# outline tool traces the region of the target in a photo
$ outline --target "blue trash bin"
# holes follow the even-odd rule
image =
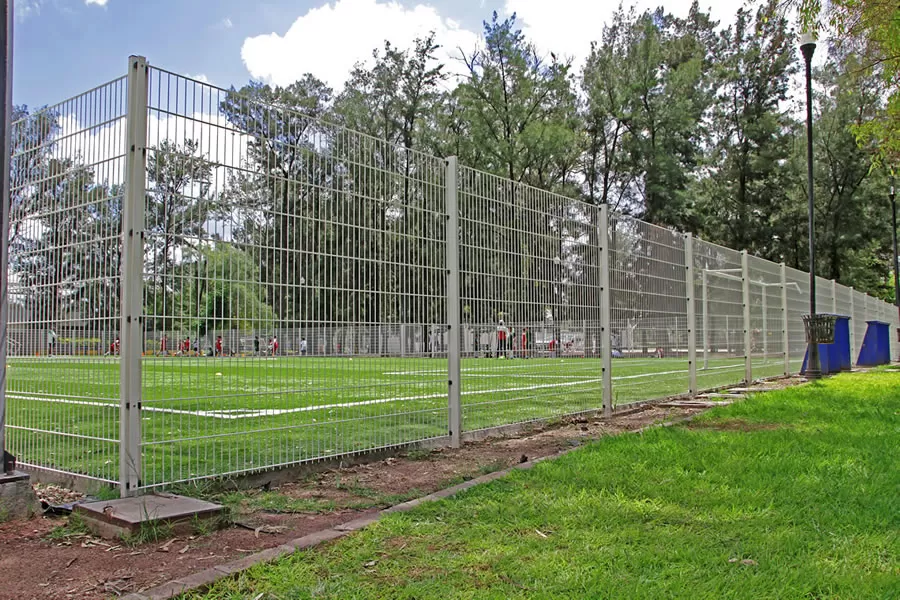
[[[822,316],[834,316],[834,342],[829,344],[818,344],[819,354],[820,370],[823,375],[851,370],[852,364],[849,329],[850,317],[846,315],[835,315],[823,314]],[[807,369],[809,350],[809,344],[806,351],[800,373],[805,373]]]
[[[890,363],[890,344],[889,323],[875,320],[867,321],[867,328],[857,361],[857,366],[876,366]]]

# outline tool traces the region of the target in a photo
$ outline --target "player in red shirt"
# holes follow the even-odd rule
[[[223,348],[222,336],[217,336],[215,344],[215,352],[216,356],[222,356]]]

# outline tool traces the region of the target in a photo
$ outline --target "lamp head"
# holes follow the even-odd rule
[[[800,48],[804,57],[807,61],[811,60],[813,54],[816,47],[816,36],[811,31],[807,30],[801,33],[800,38]]]

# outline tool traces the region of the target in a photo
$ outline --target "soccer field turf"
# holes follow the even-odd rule
[[[242,358],[144,358],[142,362],[142,453],[143,485],[170,483],[206,476],[228,474],[444,436],[448,433],[446,358],[316,357]],[[13,358],[8,363],[8,415],[11,446],[22,462],[114,481],[118,479],[119,393],[119,366],[117,358]],[[462,361],[463,432],[601,408],[601,361],[596,358],[546,358],[505,360],[467,358]],[[688,362],[683,359],[617,359],[613,361],[614,402],[618,405],[684,393],[688,390]],[[698,369],[698,386],[703,390],[742,381],[744,373],[743,358],[711,359],[708,369]],[[784,369],[780,358],[754,359],[754,377],[776,376]]]

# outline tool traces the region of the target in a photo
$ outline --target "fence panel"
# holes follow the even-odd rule
[[[785,309],[782,304],[781,266],[760,258],[749,256],[750,278],[751,344],[752,370],[754,379],[777,376],[784,374],[784,352],[783,317]]]
[[[802,320],[802,316],[809,313],[810,302],[809,289],[809,274],[786,266],[786,277],[788,289],[789,341],[789,349],[791,368],[792,373],[799,373],[801,368],[807,345],[805,329]]]
[[[696,300],[698,364],[697,375],[699,389],[710,389],[741,382],[746,374],[744,363],[742,265],[740,252],[697,239],[694,239],[695,296]]]
[[[746,291],[741,253],[556,194],[430,156],[275,105],[261,91],[248,97],[158,69],[149,69],[145,179],[126,177],[128,80],[123,77],[13,123],[9,295],[7,402],[8,446],[24,466],[69,473],[113,484],[124,482],[131,449],[139,448],[140,488],[253,471],[428,440],[456,441],[458,417],[467,432],[601,409],[605,358],[611,359],[613,404],[621,405],[689,392],[689,331],[695,331],[697,388],[709,389],[742,382],[748,355],[754,378],[781,375],[786,364],[797,373],[807,346],[801,317],[809,311],[809,275],[748,256]],[[892,344],[899,318],[895,306],[818,277],[817,311],[850,314],[855,361],[869,320],[890,322]],[[120,419],[120,407],[134,398],[120,382],[122,351],[136,348],[123,335],[122,288],[134,281],[140,314],[139,356],[130,363],[140,378],[140,418]],[[135,279],[123,275],[123,228],[143,228],[143,244],[136,244]],[[123,227],[124,184],[134,187],[139,224]],[[452,386],[459,368],[460,405]]]
[[[597,409],[601,406],[600,276],[599,209],[570,198],[520,184],[463,166],[459,172],[461,318],[463,323],[462,402],[463,430],[468,431]]]
[[[613,363],[613,397],[616,406],[664,396],[689,393],[689,384],[687,302],[684,236],[680,233],[621,215],[612,215],[610,219],[610,251],[611,328],[613,340],[614,357],[620,359]]]
[[[119,374],[117,358],[109,350],[119,326],[119,275],[122,186],[124,179],[124,131],[127,95],[125,78],[119,78],[85,93],[15,121],[11,127],[11,190],[7,391],[7,444],[25,466],[62,471],[108,482],[118,482]]]
[[[273,467],[447,436],[445,162],[276,106],[154,68],[150,73],[144,276],[146,355],[143,360],[143,485],[149,486]]]

